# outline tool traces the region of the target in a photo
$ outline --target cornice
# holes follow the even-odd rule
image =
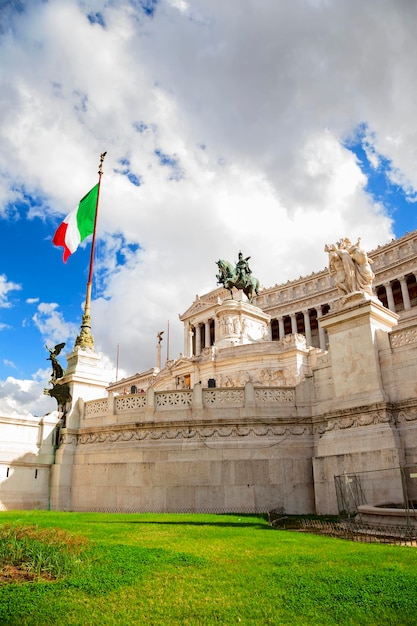
[[[77,436],[77,445],[132,442],[139,441],[163,441],[186,440],[201,441],[230,439],[235,441],[254,438],[311,435],[312,431],[311,423],[307,419],[301,423],[293,420],[279,423],[275,420],[252,421],[221,424],[209,424],[205,423],[181,424],[148,425],[144,424],[138,425],[123,425],[98,429],[93,428],[80,430]]]
[[[372,405],[372,407],[356,407],[313,417],[313,431],[315,435],[322,435],[329,431],[344,430],[354,428],[372,426],[378,424],[389,424],[395,427],[396,423],[394,409],[391,404],[382,404],[378,405]]]
[[[306,417],[302,419],[290,417],[283,422],[283,418],[243,418],[225,422],[208,423],[200,420],[175,422],[115,424],[111,426],[88,427],[68,432],[62,431],[60,444],[94,445],[99,444],[124,444],[130,442],[182,441],[189,440],[196,442],[220,441],[228,439],[235,442],[254,439],[295,436],[321,436],[328,432],[348,430],[354,428],[364,428],[381,424],[385,424],[395,428],[397,425],[417,421],[417,404],[415,399],[397,404],[383,403],[331,412],[310,418]]]
[[[417,421],[417,404],[415,399],[414,399],[400,403],[396,407],[395,416],[398,424],[402,424],[410,422]]]
[[[32,461],[26,461],[28,462],[11,460],[7,461],[0,461],[0,466],[11,467],[9,468],[21,467],[32,468],[34,467],[38,469],[48,469],[52,467],[52,463],[42,463],[38,462],[36,458]]]

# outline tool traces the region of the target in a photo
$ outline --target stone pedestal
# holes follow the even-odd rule
[[[397,324],[398,316],[384,307],[379,300],[363,293],[355,293],[340,299],[335,303],[329,314],[320,319],[320,323],[329,335],[329,352],[331,363],[333,392],[331,402],[319,404],[313,417],[314,443],[313,471],[314,475],[316,508],[318,514],[337,514],[337,504],[334,477],[346,472],[366,476],[368,471],[371,492],[373,471],[388,468],[399,467],[404,461],[401,447],[392,412],[389,396],[384,388],[378,351],[389,347],[389,333]],[[397,474],[386,481],[385,489],[390,499],[402,488]]]
[[[107,397],[106,387],[110,383],[104,379],[104,374],[101,365],[101,357],[92,350],[85,350],[77,346],[73,350],[67,357],[68,366],[63,377],[59,382],[65,384],[69,384],[72,401],[66,417],[66,424],[67,428],[78,428],[80,415],[79,406],[79,400],[82,402]]]
[[[327,331],[329,339],[329,347],[332,363],[334,397],[334,405],[345,408],[363,403],[378,402],[388,400],[383,388],[378,351],[387,346],[388,338],[387,334],[397,325],[398,315],[385,308],[379,300],[364,293],[355,293],[337,300],[329,314],[319,320],[320,325]]]
[[[92,350],[86,350],[76,345],[74,349],[67,357],[68,366],[63,377],[59,382],[63,384],[68,383],[72,401],[66,406],[65,425],[61,432],[60,444],[56,454],[56,462],[52,467],[51,486],[51,508],[55,510],[72,510],[71,497],[72,471],[77,439],[77,433],[83,414],[85,401],[107,397],[106,387],[110,384],[105,380],[100,361],[100,356]]]
[[[269,330],[270,316],[257,307],[245,302],[230,299],[223,302],[216,311],[216,324],[217,328],[215,345],[219,348],[269,341]]]
[[[56,453],[55,463],[51,468],[50,501],[50,508],[53,510],[61,510],[68,511],[72,510],[72,500],[71,496],[72,484],[72,479],[74,456],[76,448],[77,438],[77,431],[72,429],[64,428],[61,432],[60,445]]]

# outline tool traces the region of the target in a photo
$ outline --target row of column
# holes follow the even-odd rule
[[[294,334],[298,332],[297,318],[298,312],[278,318],[279,330],[279,338],[284,337],[285,333],[284,321],[285,317],[289,317],[291,321],[291,332]],[[395,279],[400,283],[402,297],[404,306],[404,310],[409,310],[412,308],[406,276]],[[312,345],[311,320],[309,310],[302,310],[304,321],[304,333],[306,337],[306,341],[307,345]],[[396,312],[394,297],[392,286],[392,281],[382,284],[386,291],[388,307],[392,312]],[[320,349],[326,350],[327,338],[326,331],[318,324],[319,344]],[[323,308],[328,309],[328,305],[323,305],[315,309],[318,319],[324,315]],[[379,287],[375,287],[376,292]]]
[[[411,310],[411,305],[407,281],[405,277],[396,279],[400,284],[402,297],[404,306],[404,310]],[[388,282],[381,285],[385,288],[388,302],[388,307],[392,312],[396,312],[396,310],[391,282]]]
[[[190,323],[184,326],[184,336],[185,356],[190,357],[200,354],[203,348],[208,346],[213,345],[211,330],[212,320],[200,323],[195,327]],[[279,338],[283,338],[285,335],[284,317],[289,317],[291,321],[291,333],[295,334],[299,332],[297,322],[297,312],[278,318],[277,317],[279,333]],[[313,345],[311,323],[310,315],[308,310],[302,311],[304,319],[304,328],[302,332],[306,337],[306,342],[309,346]],[[318,332],[319,346],[322,350],[326,350],[327,337],[326,332],[318,323]],[[318,319],[324,315],[322,307],[318,307],[315,311]],[[204,328],[204,345],[202,345],[202,328]],[[328,304],[323,306],[328,308]]]
[[[294,334],[299,333],[297,321],[297,313],[294,313],[277,318],[280,339],[286,336],[284,322],[285,317],[289,317],[291,321],[291,333]],[[303,310],[302,312],[304,320],[304,332],[306,339],[307,346],[313,346],[312,337],[311,320],[309,310]],[[327,338],[326,331],[318,324],[319,349],[326,350]],[[317,319],[320,319],[323,315],[322,307],[314,309],[316,311]],[[325,305],[328,309],[328,305]]]
[[[214,330],[212,336],[211,326],[215,323],[212,319],[200,323],[195,327],[191,324],[185,325],[184,329],[185,335],[184,340],[185,352],[186,356],[190,357],[194,355],[199,355],[204,347],[213,345],[214,341]],[[298,312],[277,318],[279,334],[279,338],[283,338],[285,334],[284,318],[289,317],[291,321],[291,331],[294,335],[299,332],[298,328],[297,319]],[[405,311],[412,308],[406,276],[397,279],[401,287],[401,292]],[[384,287],[386,292],[388,308],[392,311],[396,312],[394,297],[392,286],[392,280],[375,287],[375,292],[380,287]],[[310,313],[309,310],[303,310],[304,330],[307,345],[313,345]],[[320,349],[326,350],[327,338],[326,332],[318,323],[318,340]],[[328,304],[313,309],[316,313],[318,321],[328,310]],[[204,328],[204,345],[202,341],[202,328]],[[323,308],[327,309],[323,314]]]
[[[191,357],[194,355],[200,355],[202,348],[213,345],[211,334],[211,328],[214,323],[214,320],[208,320],[208,321],[200,323],[195,327],[190,323],[184,326],[185,337],[184,335],[185,356]],[[204,345],[202,345],[202,328],[204,333]]]

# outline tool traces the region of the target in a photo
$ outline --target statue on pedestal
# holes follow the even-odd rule
[[[251,256],[244,258],[242,252],[240,251],[238,256],[238,260],[235,267],[230,262],[223,260],[216,261],[220,273],[216,275],[218,283],[223,285],[230,293],[233,300],[233,287],[234,287],[243,291],[251,304],[253,301],[254,295],[259,295],[259,288],[260,284],[258,279],[252,276],[252,272],[248,262]]]
[[[357,292],[363,292],[372,295],[372,282],[374,278],[374,274],[371,267],[372,259],[369,259],[366,252],[360,246],[361,238],[353,245],[348,238],[344,238],[335,244],[326,244],[325,249],[329,256],[329,273],[335,281],[339,294],[346,295]]]
[[[65,409],[67,402],[71,402],[71,397],[68,383],[58,383],[57,380],[63,377],[64,373],[63,369],[59,363],[57,357],[66,344],[64,342],[56,345],[53,349],[46,347],[50,354],[47,360],[51,360],[52,364],[52,374],[49,382],[52,384],[52,389],[44,389],[44,394],[55,398],[58,405],[58,410],[62,411],[65,419]]]

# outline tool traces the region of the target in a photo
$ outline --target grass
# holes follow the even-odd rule
[[[42,545],[53,545],[53,552],[61,552],[65,555],[59,567],[42,580],[42,565],[33,581],[18,581],[0,586],[0,624],[42,625],[47,623],[64,625],[213,625],[352,625],[416,625],[415,592],[417,585],[417,552],[414,548],[371,544],[362,544],[302,533],[271,529],[262,516],[212,515],[88,514],[43,512],[0,512],[0,555],[9,554],[6,544],[17,547],[21,537]],[[37,561],[50,564],[53,559],[43,558]]]
[[[32,525],[10,524],[0,525],[0,566],[3,574],[1,582],[8,582],[16,580],[55,579],[62,578],[78,569],[85,569],[88,564],[88,542],[85,538],[71,534],[59,528],[41,528]]]

